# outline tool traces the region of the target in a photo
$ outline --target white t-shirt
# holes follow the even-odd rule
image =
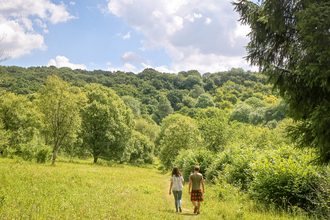
[[[182,182],[184,181],[183,176],[175,177],[177,176],[171,176],[170,181],[171,182],[173,182],[172,189],[174,191],[181,191],[183,189],[183,185]]]

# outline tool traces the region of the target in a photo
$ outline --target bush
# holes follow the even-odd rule
[[[35,158],[38,164],[39,163],[44,163],[51,158],[51,154],[52,152],[51,148],[47,146],[44,146],[40,148],[35,154]]]
[[[227,165],[232,163],[233,161],[233,151],[232,153],[233,148],[229,148],[224,151],[220,153],[217,154],[214,158],[212,162],[209,166],[205,174],[207,179],[213,183],[215,182],[215,181],[218,177],[221,171],[223,171]]]
[[[305,209],[313,209],[314,205],[308,199],[309,197],[313,197],[313,191],[311,187],[312,186],[318,185],[319,179],[319,172],[323,173],[324,169],[320,168],[310,164],[312,157],[311,152],[303,152],[295,150],[292,146],[284,145],[276,150],[269,150],[259,156],[259,158],[254,162],[250,164],[253,172],[253,180],[250,184],[250,191],[251,197],[268,204],[273,203],[279,206],[281,205],[288,206],[297,206]]]
[[[213,156],[212,152],[207,150],[201,149],[197,149],[193,150],[189,149],[190,150],[181,151],[174,162],[174,165],[178,166],[185,180],[185,181],[189,181],[189,178],[190,174],[194,172],[194,168],[196,165],[200,166],[200,170],[199,172],[204,176],[202,177],[206,178],[205,173],[208,167],[212,162],[213,160]]]
[[[311,188],[314,194],[313,196],[309,196],[308,199],[315,207],[313,210],[308,210],[316,216],[318,216],[321,218],[326,219],[330,219],[330,187],[329,170],[325,176],[319,176],[319,180],[317,185],[312,187]]]
[[[32,147],[28,145],[26,146],[22,146],[21,149],[21,156],[23,159],[23,160],[27,161],[31,161],[34,157],[34,153],[35,149]]]
[[[251,164],[252,162],[255,158],[257,153],[256,152],[253,148],[236,148],[235,151],[236,155],[234,154],[232,158],[233,159],[231,163],[226,166],[224,170],[219,175],[223,175],[223,179],[227,182],[241,188],[241,189],[246,190],[248,189],[248,185],[252,180]]]
[[[218,179],[227,183],[236,185],[237,186],[244,190],[248,188],[248,184],[251,182],[252,178],[251,167],[250,165],[256,157],[257,153],[253,148],[247,148],[240,146],[236,147],[231,147],[220,153],[215,157],[212,163],[208,168],[206,173],[206,177],[213,182]]]
[[[49,160],[50,160],[52,151],[51,147],[39,143],[35,143],[34,141],[26,144],[21,144],[20,147],[20,152],[21,150],[20,156],[26,161],[31,161],[35,158],[38,163],[44,163]]]

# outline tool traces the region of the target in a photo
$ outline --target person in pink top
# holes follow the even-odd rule
[[[181,202],[182,192],[184,180],[182,175],[178,167],[175,166],[172,171],[172,175],[170,179],[170,184],[169,195],[171,195],[171,190],[172,190],[175,200],[176,213],[177,211],[178,213],[178,208],[181,213],[182,211],[181,206]]]
[[[189,189],[189,193],[191,196],[191,200],[194,206],[195,206],[194,211],[194,213],[200,214],[200,202],[204,201],[203,200],[203,194],[205,193],[204,186],[203,176],[200,172],[199,174],[200,167],[199,166],[195,166],[194,171],[194,173],[190,175]],[[201,182],[202,183],[203,193],[201,190]],[[190,191],[191,187],[193,189]],[[197,200],[197,204],[196,206],[196,202]]]

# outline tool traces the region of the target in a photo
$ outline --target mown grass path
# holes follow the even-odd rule
[[[174,196],[168,194],[170,174],[165,175],[153,167],[143,168],[132,166],[114,164],[110,166],[95,165],[90,161],[78,161],[71,163],[58,161],[56,166],[44,165],[34,163],[24,162],[18,159],[12,159],[0,158],[0,219],[8,220],[17,219],[114,219],[277,219],[308,219],[300,216],[291,216],[285,213],[274,213],[267,211],[254,210],[248,201],[241,197],[233,197],[233,199],[223,201],[219,199],[217,188],[211,185],[206,185],[206,191],[201,208],[201,215],[193,214],[193,206],[189,199],[188,184],[184,184],[182,205],[183,213],[175,213]]]

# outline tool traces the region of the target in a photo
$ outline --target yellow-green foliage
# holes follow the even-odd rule
[[[247,147],[255,147],[261,149],[268,147],[275,147],[284,143],[288,144],[289,140],[285,138],[285,123],[280,124],[276,129],[270,129],[264,126],[254,126],[249,124],[245,124],[232,122],[230,128],[230,133],[229,137],[231,142],[246,146]]]
[[[165,167],[169,169],[173,164],[174,161],[180,150],[197,148],[201,142],[200,132],[197,125],[194,120],[189,117],[181,116],[176,122],[170,125],[164,130],[164,134],[160,142],[160,149],[161,147],[160,157]]]
[[[319,176],[325,174],[326,167],[320,167],[310,164],[312,157],[312,151],[307,151],[303,152],[295,149],[291,146],[286,146],[284,145],[275,150],[266,150],[263,154],[259,154],[258,158],[250,164],[252,171],[253,181],[251,181],[250,190],[252,196],[258,200],[267,203],[275,203],[279,205],[290,206],[297,206],[305,209],[306,210],[311,210],[315,208],[310,199],[314,197],[315,191],[312,189],[319,186]]]

